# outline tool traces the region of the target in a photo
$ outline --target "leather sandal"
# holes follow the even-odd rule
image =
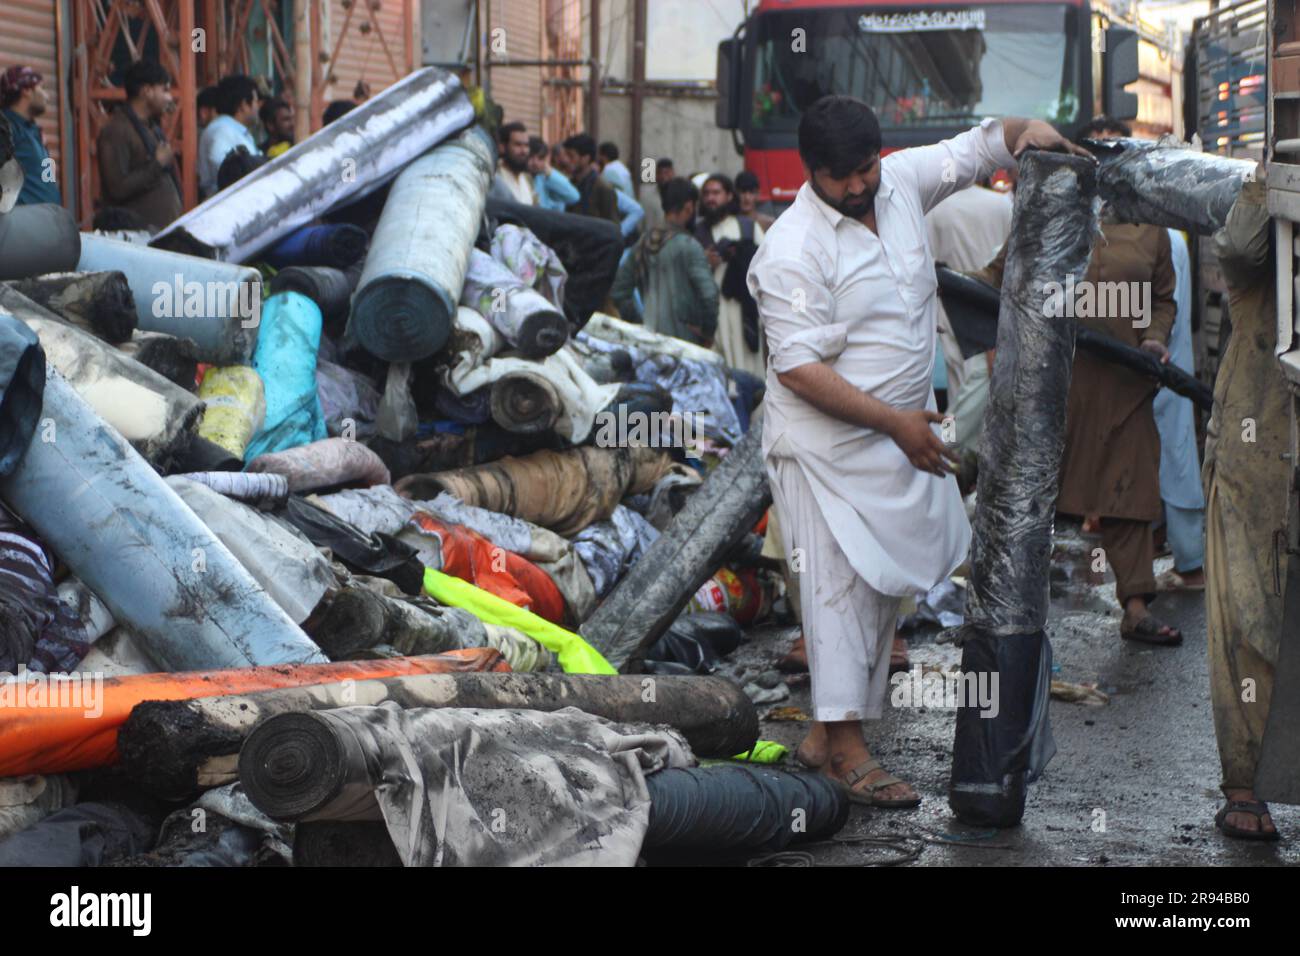
[[[835,778],[847,789],[848,798],[852,802],[883,809],[904,809],[919,806],[921,802],[921,797],[907,798],[883,799],[876,796],[879,791],[905,782],[887,772],[875,782],[859,787],[873,772],[882,769],[878,761],[872,758],[842,775],[835,774]]]
[[[1165,624],[1153,615],[1149,614],[1137,622],[1132,628],[1125,630],[1121,627],[1121,637],[1125,639],[1158,646],[1179,646],[1183,641],[1183,636],[1180,630]],[[1167,627],[1173,634],[1161,635],[1161,630]]]
[[[1228,800],[1215,816],[1215,826],[1227,836],[1238,839],[1262,841],[1276,841],[1281,837],[1275,825],[1272,831],[1263,830],[1263,817],[1270,814],[1266,803],[1258,800]],[[1255,816],[1260,825],[1260,829],[1250,830],[1227,823],[1227,816],[1233,813],[1245,813]]]

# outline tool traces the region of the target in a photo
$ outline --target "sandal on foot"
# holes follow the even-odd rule
[[[1215,816],[1215,825],[1227,836],[1238,839],[1262,841],[1277,841],[1281,836],[1276,828],[1270,831],[1263,830],[1263,816],[1270,815],[1266,802],[1255,800],[1228,800]],[[1260,825],[1260,829],[1248,830],[1227,823],[1227,816],[1233,813],[1245,813],[1255,816]]]
[[[874,772],[882,769],[878,761],[873,758],[857,766],[842,776],[834,776],[847,790],[848,799],[852,802],[882,809],[904,809],[919,806],[921,802],[921,797],[907,798],[883,799],[876,796],[879,791],[894,785],[905,784],[902,780],[886,772],[879,779],[860,788],[859,785]]]
[[[1121,625],[1121,637],[1126,640],[1130,640],[1160,646],[1176,646],[1182,644],[1183,636],[1180,630],[1165,624],[1153,615],[1149,614],[1140,620],[1132,628],[1125,630]],[[1163,628],[1168,628],[1173,634],[1160,634]]]

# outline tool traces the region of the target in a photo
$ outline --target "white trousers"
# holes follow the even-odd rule
[[[814,720],[821,721],[848,721],[881,718],[888,685],[889,662],[900,599],[877,592],[856,573],[838,545],[813,496],[813,492],[795,459],[774,457],[766,462],[776,512],[780,522],[790,572],[798,578],[801,615],[811,678]]]

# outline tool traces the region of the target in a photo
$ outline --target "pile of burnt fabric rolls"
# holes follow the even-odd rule
[[[764,823],[819,797],[800,782],[686,777],[654,798],[654,768],[694,774],[697,761],[755,753],[759,726],[752,695],[719,665],[782,605],[783,583],[764,515],[769,501],[758,448],[762,384],[726,367],[720,355],[601,313],[622,247],[601,222],[560,212],[487,206],[496,152],[456,79],[433,67],[412,74],[273,160],[257,165],[156,235],[79,233],[62,210],[9,208],[8,165],[0,163],[0,836],[0,862],[28,863],[45,847],[67,865],[252,865],[367,860],[408,863],[635,861],[645,848],[717,846],[752,854],[784,845]],[[530,841],[480,841],[466,818],[418,838],[375,823],[364,799],[358,830],[335,814],[331,764],[306,811],[285,803],[274,770],[277,720],[293,741],[328,731],[350,761],[349,728],[382,726],[369,768],[398,760],[424,774],[423,793],[462,807],[483,780],[439,776],[448,748],[485,747],[484,773],[509,772],[536,756],[553,786],[504,807],[520,828],[545,819]],[[742,833],[717,822],[741,811],[759,821]],[[417,811],[414,794],[391,793],[393,814]],[[837,826],[839,805],[826,805],[818,833]],[[210,824],[198,834],[183,821],[201,808]],[[340,158],[355,158],[355,176],[335,175]]]

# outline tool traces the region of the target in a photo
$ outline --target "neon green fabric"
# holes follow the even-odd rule
[[[515,628],[527,635],[555,654],[563,672],[579,674],[614,674],[619,673],[603,657],[581,637],[470,583],[427,567],[423,582],[425,592],[443,604],[465,609],[484,622]]]
[[[787,747],[775,741],[759,740],[751,751],[737,755],[732,759],[755,763],[768,764],[778,763],[785,758],[788,752]]]

